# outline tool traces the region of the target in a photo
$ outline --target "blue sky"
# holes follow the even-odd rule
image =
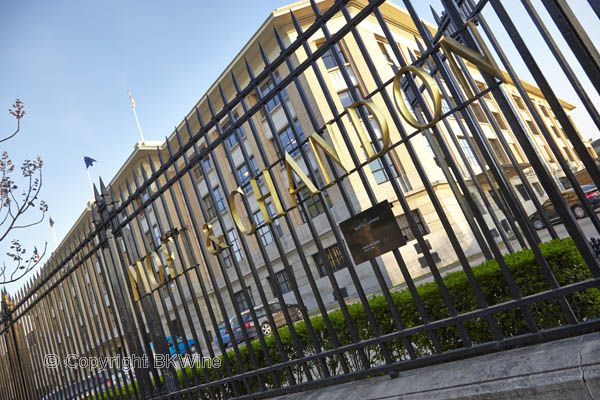
[[[14,121],[6,111],[17,97],[25,103],[27,114],[22,122],[22,133],[3,146],[16,162],[39,155],[45,161],[42,197],[49,205],[59,242],[82,212],[91,195],[83,161],[83,154],[98,160],[90,171],[95,182],[100,175],[108,182],[131,152],[138,136],[127,93],[131,89],[136,102],[138,114],[146,140],[161,140],[173,130],[267,17],[270,11],[287,4],[287,0],[236,1],[219,2],[180,0],[165,2],[132,0],[95,2],[58,0],[53,1],[26,0],[0,2],[0,39],[2,54],[0,65],[0,111],[0,134],[5,136],[14,130]],[[53,241],[47,221],[20,234],[24,246],[42,248],[44,241],[53,250]],[[530,42],[555,81],[560,95],[578,105],[577,100],[557,71],[541,45]],[[582,0],[573,5],[593,37],[598,37],[597,21]],[[532,35],[535,29],[526,23],[517,0],[507,0],[507,4],[525,35]],[[586,137],[598,137],[591,123],[582,116],[577,120]],[[427,1],[414,1],[423,18],[432,20]],[[5,259],[6,241],[0,247],[0,261]],[[525,78],[524,67],[515,62]],[[439,0],[433,0],[434,5],[439,9]]]

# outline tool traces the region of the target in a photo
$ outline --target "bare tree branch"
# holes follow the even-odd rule
[[[24,108],[23,103],[18,99],[16,99],[15,104],[13,104],[11,109],[9,109],[9,113],[14,116],[17,120],[17,128],[15,132],[7,137],[2,139],[0,139],[0,143],[8,140],[15,136],[19,131],[20,129],[20,121],[26,113],[23,108]]]
[[[48,209],[45,201],[39,199],[43,181],[42,176],[43,162],[39,156],[32,160],[25,160],[18,170],[6,151],[0,153],[0,243],[8,238],[9,234],[14,231],[34,226],[42,222]],[[10,249],[6,255],[13,261],[7,265],[5,261],[0,268],[0,285],[15,282],[22,278],[39,264],[46,253],[47,243],[44,244],[43,252],[41,255],[34,245],[33,251],[27,251],[17,239],[12,239]],[[14,133],[0,140],[0,144],[12,138],[20,132],[20,121],[26,113],[22,102],[17,98],[9,112],[17,121],[17,128]],[[36,209],[41,215],[29,221],[23,219]]]

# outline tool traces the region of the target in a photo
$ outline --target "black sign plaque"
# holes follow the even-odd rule
[[[386,200],[356,215],[341,223],[340,226],[356,265],[372,259],[376,257],[406,244],[406,241],[395,219],[390,203]]]

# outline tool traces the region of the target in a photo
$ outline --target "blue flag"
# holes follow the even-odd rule
[[[86,156],[84,156],[84,160],[86,167],[87,168],[94,165],[93,164],[94,162],[98,162],[96,160],[90,157]]]

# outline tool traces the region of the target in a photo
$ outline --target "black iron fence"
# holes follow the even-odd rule
[[[567,112],[573,107],[558,97],[502,1],[443,0],[444,12],[434,16],[438,27],[422,22],[409,0],[402,10],[381,0],[348,4],[344,1],[309,3],[274,17],[273,32],[250,46],[161,147],[138,146],[129,166],[107,186],[100,182],[95,199],[45,266],[17,295],[3,297],[0,330],[0,393],[2,398],[259,398],[427,365],[596,330],[600,326],[600,275],[596,242],[586,240],[599,232],[600,174],[593,154]],[[600,61],[597,51],[565,0],[541,1],[596,91]],[[587,92],[529,0],[521,2],[596,126],[600,128],[600,117]],[[522,82],[481,12],[492,12],[507,32],[535,82]],[[585,169],[592,185],[579,185],[575,175]],[[592,10],[600,9],[597,1],[588,0]]]

